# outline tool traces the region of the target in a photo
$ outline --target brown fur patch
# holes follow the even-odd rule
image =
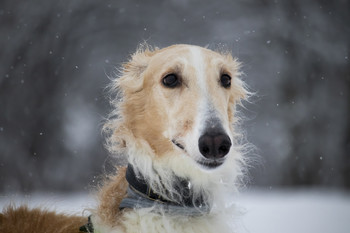
[[[0,214],[0,233],[77,233],[81,233],[78,228],[87,223],[87,217],[69,216],[71,215],[58,214],[52,211],[48,211],[37,208],[34,209],[30,209],[26,206],[21,206],[17,208],[9,206]],[[114,225],[118,223],[119,215],[120,217],[119,205],[122,199],[126,196],[127,184],[125,177],[126,168],[125,167],[119,168],[118,175],[110,177],[99,191],[98,195],[99,199],[99,205],[97,211],[97,213],[101,220],[110,225]]]
[[[83,225],[87,222],[87,218],[83,217],[79,217],[66,215],[62,214],[58,214],[54,212],[37,209],[30,209],[26,206],[22,206],[18,208],[15,208],[9,205],[3,212],[0,216],[0,233],[49,233],[79,233],[79,227]]]

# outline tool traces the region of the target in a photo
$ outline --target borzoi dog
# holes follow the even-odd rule
[[[228,53],[215,52],[205,48],[189,45],[176,45],[161,49],[153,49],[145,45],[134,53],[129,61],[123,65],[120,76],[113,81],[112,90],[118,93],[112,103],[115,109],[104,127],[107,137],[107,145],[112,153],[125,154],[128,162],[127,167],[119,168],[116,176],[110,177],[100,189],[98,207],[92,213],[87,224],[80,228],[80,231],[100,233],[141,232],[234,232],[234,218],[236,214],[233,200],[244,166],[240,133],[236,126],[239,118],[235,109],[249,93],[240,79],[239,63]],[[0,232],[16,232],[9,226],[15,222],[14,218],[22,213],[22,221],[28,221],[27,225],[34,225],[29,232],[79,232],[79,224],[83,224],[86,219],[54,215],[52,219],[46,216],[53,213],[37,210],[27,210],[25,206],[18,209],[7,209],[0,217]],[[20,232],[27,232],[22,228]]]

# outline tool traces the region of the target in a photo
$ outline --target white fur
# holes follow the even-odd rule
[[[195,73],[194,77],[196,81],[196,84],[201,92],[200,98],[198,104],[197,111],[197,115],[195,120],[195,124],[193,132],[189,133],[186,138],[185,142],[185,146],[189,153],[188,154],[193,157],[194,160],[198,160],[201,158],[201,154],[199,150],[198,144],[198,140],[203,130],[203,128],[207,115],[207,106],[209,106],[207,84],[205,80],[206,75],[205,74],[204,63],[200,48],[195,47],[190,48],[191,54],[191,61],[190,61],[195,68]]]

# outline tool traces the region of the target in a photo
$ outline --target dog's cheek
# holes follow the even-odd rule
[[[144,125],[143,129],[142,136],[149,144],[154,152],[156,156],[161,157],[173,150],[173,146],[170,139],[164,136],[164,132],[168,129],[169,121],[169,117],[167,113],[167,108],[166,103],[158,91],[154,89],[150,99],[147,100],[145,111],[146,113],[144,116],[142,124]]]
[[[231,125],[235,123],[237,119],[236,118],[236,113],[235,115],[236,111],[237,99],[234,95],[231,95],[230,98],[227,108],[227,114],[230,126]]]

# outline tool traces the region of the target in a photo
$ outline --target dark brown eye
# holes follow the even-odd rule
[[[231,85],[231,77],[229,75],[225,74],[221,75],[220,81],[221,85],[225,88],[229,88]]]
[[[173,74],[169,74],[165,76],[162,80],[163,85],[166,87],[170,88],[174,88],[178,86],[179,84],[180,86],[180,81],[178,77],[176,76],[178,75]]]

